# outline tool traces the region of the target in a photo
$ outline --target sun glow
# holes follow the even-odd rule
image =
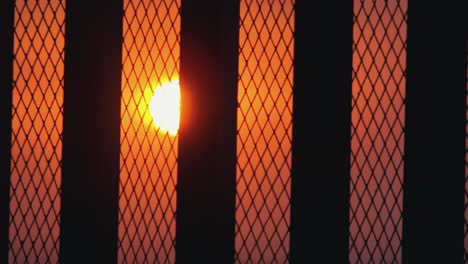
[[[167,132],[171,135],[176,135],[179,127],[180,115],[180,89],[178,80],[174,80],[170,82],[166,82],[156,88],[153,96],[150,103],[150,110],[154,123],[159,129],[160,132]]]

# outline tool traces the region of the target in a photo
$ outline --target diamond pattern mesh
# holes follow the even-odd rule
[[[13,101],[11,178],[10,197],[9,261],[15,263],[58,263],[59,233],[59,223],[61,172],[62,132],[63,122],[62,107],[63,103],[64,35],[65,1],[57,0],[47,0],[33,1],[17,0],[15,8],[14,59],[14,78]]]
[[[407,1],[364,0],[354,1],[353,90],[351,157],[350,254],[349,258],[351,263],[401,263],[402,214],[403,149],[405,80]]]
[[[173,263],[175,256],[175,226],[177,155],[177,135],[172,135],[162,130],[154,124],[149,108],[153,95],[158,86],[168,81],[178,80],[179,64],[180,0],[125,0],[124,4],[123,43],[122,103],[121,112],[121,154],[119,236],[118,260],[123,263]]]
[[[240,36],[238,109],[237,164],[236,235],[235,239],[237,263],[284,263],[288,261],[289,247],[290,200],[291,142],[292,122],[293,45],[294,13],[294,0],[256,1],[247,0],[241,1],[240,26]]]

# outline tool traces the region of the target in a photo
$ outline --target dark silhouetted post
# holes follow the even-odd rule
[[[310,1],[304,0],[296,0],[295,38],[293,102],[292,165],[291,224],[291,263],[348,263],[349,216],[350,148],[352,76],[352,58],[353,0],[337,1],[322,1],[314,2],[312,11]],[[314,12],[327,14],[325,19]]]
[[[120,133],[121,67],[123,0],[84,1],[80,0],[71,0],[66,3],[64,101],[63,158],[61,229],[60,246],[60,258],[62,263],[117,263],[118,229],[118,212]]]
[[[176,263],[233,263],[235,252],[234,246],[236,175],[236,122],[237,104],[239,0],[206,0],[196,1],[184,0],[181,5],[181,60],[180,64],[181,88],[181,123],[179,132],[178,184],[177,188]]]
[[[15,0],[3,0],[0,4],[0,263],[8,263],[9,227],[10,177],[11,140],[12,118],[12,100],[13,78],[13,63],[14,55],[13,50],[14,28],[14,10]]]
[[[407,76],[406,104],[404,197],[403,220],[403,262],[408,264],[419,263],[464,263],[464,207],[465,151],[466,97],[466,27],[468,23],[466,13],[466,1],[454,1],[443,2],[421,1],[408,1]],[[445,18],[436,19],[441,16]]]

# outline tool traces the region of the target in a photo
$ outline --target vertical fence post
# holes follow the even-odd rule
[[[8,263],[9,237],[9,213],[10,191],[10,163],[11,153],[12,105],[13,73],[13,65],[14,53],[13,49],[14,33],[14,12],[15,0],[5,0],[0,2],[0,263]]]
[[[338,3],[331,1],[322,1],[314,2],[312,11],[308,0],[296,0],[295,15],[294,86],[292,156],[291,230],[291,263],[308,263],[324,261],[328,263],[348,263],[349,217],[350,143],[351,119],[352,49],[352,38],[353,0],[345,0]],[[326,19],[313,13],[327,13]]]
[[[408,11],[406,121],[405,133],[403,233],[403,263],[463,263],[464,249],[464,197],[465,163],[466,85],[466,2],[457,0],[445,2],[417,1],[409,1]],[[435,18],[444,14],[444,20]]]
[[[206,0],[196,1],[184,0],[181,5],[181,60],[180,64],[181,86],[181,122],[179,131],[178,182],[177,190],[176,261],[180,263],[234,263],[235,196],[236,192],[236,132],[238,61],[239,0]]]
[[[64,100],[63,161],[62,184],[61,237],[60,257],[62,263],[117,263],[118,229],[118,205],[120,138],[121,65],[123,0],[113,0],[91,1],[71,0],[66,2]]]

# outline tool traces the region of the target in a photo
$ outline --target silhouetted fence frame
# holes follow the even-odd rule
[[[314,2],[314,9],[326,13],[328,22],[324,21],[322,16],[317,16],[311,12],[310,1],[304,0],[296,0],[295,13],[295,35],[293,101],[292,165],[291,184],[291,241],[290,258],[292,263],[312,263],[316,261],[326,263],[344,263],[348,262],[349,242],[349,207],[350,185],[351,127],[353,28],[353,0],[346,0],[337,2],[331,1]]]
[[[14,12],[15,0],[6,0],[0,2],[0,94],[0,262],[4,263],[8,263],[9,236],[9,217],[10,195],[10,177],[11,145],[12,117],[12,102],[13,80],[13,63],[14,53],[13,49],[14,29]]]
[[[202,0],[200,1],[181,1],[180,78],[182,99],[181,104],[181,121],[179,131],[179,140],[176,227],[176,263],[233,263],[235,255],[235,216],[236,176],[236,131],[238,64],[239,9],[239,0]]]
[[[466,136],[466,107],[467,35],[466,27],[468,20],[466,14],[467,6],[465,1],[432,2],[408,0],[407,70],[405,146],[404,161],[403,240],[403,263],[464,263],[464,212]],[[433,19],[437,14],[448,14],[442,19]]]
[[[105,0],[97,2],[89,1],[66,1],[65,44],[64,103],[63,153],[62,162],[62,198],[60,238],[60,261],[66,263],[85,263],[91,260],[97,263],[116,263],[118,243],[118,219],[120,160],[120,111],[121,93],[123,0]]]
[[[403,230],[403,263],[425,263],[431,261],[462,263],[464,254],[463,236],[465,164],[466,86],[466,4],[462,1],[429,3],[409,1],[408,16],[407,69]],[[347,262],[349,253],[349,202],[353,0],[341,1],[342,6],[325,0],[308,7],[306,0],[296,0],[296,28],[295,39],[291,214],[291,263],[309,263],[312,259],[340,263]],[[179,137],[179,163],[176,235],[176,262],[181,263],[206,262],[233,263],[235,254],[236,130],[239,1],[204,0],[195,2],[186,0],[181,5],[181,75],[182,93],[189,99],[184,99]],[[116,263],[118,239],[120,98],[122,63],[122,1],[107,0],[98,2],[67,1],[64,109],[63,159],[60,261],[99,260],[103,263]],[[14,0],[0,2],[0,262],[8,262],[9,239],[10,165],[13,71]],[[314,9],[327,13],[333,22],[325,23],[313,14]],[[450,14],[446,19],[434,19],[434,13]],[[311,73],[317,77],[312,81],[308,78]],[[200,60],[207,64],[201,70]]]

